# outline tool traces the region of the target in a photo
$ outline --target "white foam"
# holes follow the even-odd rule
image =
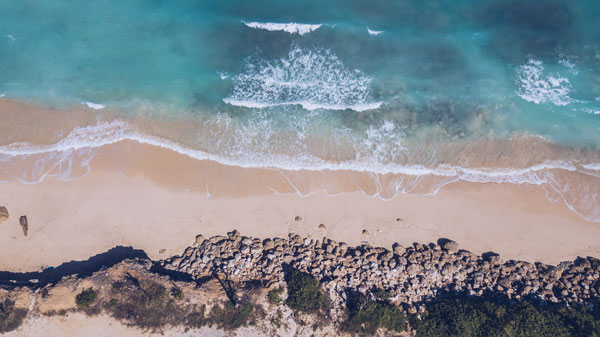
[[[322,24],[312,24],[290,23],[256,22],[250,22],[242,21],[245,25],[251,28],[257,29],[261,29],[269,31],[283,31],[292,34],[296,34],[303,35],[310,32],[314,31],[322,26]]]
[[[329,110],[343,110],[348,109],[360,112],[379,108],[383,102],[377,102],[360,104],[348,105],[322,104],[314,103],[307,101],[288,102],[276,103],[269,103],[244,100],[237,100],[229,98],[226,98],[222,100],[229,105],[251,108],[258,108],[258,109],[277,106],[290,105],[299,105],[307,110],[312,111],[320,109]]]
[[[582,167],[589,170],[595,170],[600,171],[600,163],[590,163],[588,164],[583,164]]]
[[[4,93],[0,94],[0,97],[5,97],[6,95],[7,94]]]
[[[229,75],[225,74],[227,73],[221,72],[216,73],[218,74],[221,80],[225,80],[229,78]]]
[[[270,61],[254,58],[250,58],[245,61],[242,73],[232,77],[233,85],[232,93],[222,100],[228,104],[253,108],[262,108],[281,105],[300,105],[309,110],[324,109],[342,110],[349,109],[360,111],[378,108],[382,103],[373,101],[370,96],[370,78],[358,70],[348,69],[330,50],[322,49],[309,49],[301,48],[294,44],[286,55],[280,59]]]
[[[585,109],[584,109],[587,113],[596,115],[600,115],[600,109],[593,109],[587,108]]]
[[[543,61],[530,57],[528,61],[517,69],[517,81],[518,87],[516,94],[523,99],[536,104],[549,103],[559,106],[565,106],[573,101],[569,96],[571,85],[568,78],[550,74],[544,74],[544,70]]]
[[[26,178],[27,182],[40,182],[52,171],[57,169],[62,179],[69,179],[73,168],[72,156],[83,158],[81,166],[85,168],[97,152],[93,149],[127,140],[168,149],[197,160],[211,160],[225,165],[249,168],[271,168],[292,171],[306,170],[311,171],[349,171],[373,173],[377,183],[382,176],[390,174],[405,176],[396,181],[390,194],[389,188],[378,183],[378,191],[388,190],[379,197],[388,198],[398,193],[410,193],[422,177],[438,177],[438,182],[427,194],[434,194],[443,186],[455,181],[508,183],[517,184],[528,183],[550,188],[560,196],[568,207],[589,221],[600,222],[600,216],[582,214],[563,196],[565,186],[556,183],[551,170],[578,171],[577,167],[571,163],[562,161],[548,162],[521,168],[495,168],[481,167],[467,168],[454,165],[439,165],[431,167],[399,164],[387,160],[395,160],[394,154],[402,150],[402,137],[396,126],[390,122],[385,122],[378,127],[372,127],[366,131],[366,137],[357,147],[358,154],[354,159],[326,161],[306,153],[295,153],[291,155],[260,152],[265,143],[273,142],[273,134],[268,125],[265,129],[243,130],[243,138],[236,137],[230,141],[235,143],[237,147],[226,153],[209,153],[199,150],[185,147],[175,142],[157,137],[142,134],[123,121],[115,120],[90,126],[76,128],[66,137],[57,143],[49,145],[36,145],[25,143],[14,143],[0,147],[0,162],[6,162],[12,158],[26,158],[26,156],[37,156],[36,163],[43,163],[43,167],[34,169],[36,173]],[[581,164],[582,168],[590,170],[600,170],[600,163]],[[231,145],[226,142],[217,145],[229,149]],[[224,139],[221,132],[214,137]],[[382,155],[391,157],[377,157]],[[224,124],[230,123],[227,119]]]
[[[80,102],[80,103],[85,105],[89,108],[97,110],[104,109],[105,107],[105,105],[91,102],[86,101],[84,102]]]
[[[520,181],[518,177],[524,177],[533,172],[551,169],[559,169],[571,171],[578,170],[573,164],[563,161],[544,163],[523,168],[467,168],[451,165],[442,165],[432,168],[419,165],[405,165],[393,163],[375,163],[370,160],[352,160],[341,162],[328,162],[315,157],[307,156],[298,160],[293,160],[285,155],[279,156],[273,155],[269,161],[262,157],[258,160],[253,160],[258,157],[249,154],[243,158],[233,158],[184,147],[175,142],[157,137],[141,134],[124,121],[116,120],[109,122],[102,122],[95,125],[74,128],[69,135],[57,143],[48,145],[35,145],[27,143],[13,143],[8,145],[0,146],[0,154],[16,157],[55,152],[66,152],[99,147],[116,143],[125,140],[129,140],[160,147],[165,148],[198,160],[212,160],[227,165],[248,168],[275,168],[292,171],[304,170],[313,171],[332,170],[330,171],[348,170],[360,172],[370,172],[380,174],[401,174],[418,176],[425,175],[435,175],[447,177],[460,177],[469,181],[480,182],[486,181],[501,182],[536,182],[527,180]],[[389,136],[394,127],[390,122],[386,122],[375,132],[373,128],[366,133],[373,138]],[[377,137],[376,132],[383,132]]]
[[[367,27],[367,30],[370,35],[374,35],[376,36],[384,32],[382,31],[372,30]]]

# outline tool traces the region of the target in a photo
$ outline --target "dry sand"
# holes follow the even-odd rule
[[[389,177],[363,172],[337,171],[287,171],[226,166],[212,161],[193,159],[167,149],[127,140],[93,149],[84,149],[69,156],[46,154],[0,162],[0,204],[8,207],[10,219],[0,224],[0,270],[24,272],[57,265],[72,260],[83,260],[119,245],[143,249],[154,260],[177,254],[193,242],[196,234],[215,235],[237,229],[245,235],[261,237],[284,236],[291,232],[320,239],[325,236],[352,244],[367,243],[389,247],[395,242],[403,244],[435,242],[441,237],[456,240],[463,248],[478,253],[493,251],[505,258],[554,263],[580,256],[600,256],[600,224],[588,222],[562,204],[550,202],[541,187],[530,185],[455,183],[445,186],[435,195],[399,195],[387,201],[373,196]],[[52,144],[78,126],[94,124],[97,119],[111,119],[111,112],[94,112],[78,107],[65,111],[51,110],[0,99],[0,145],[25,141],[37,144]],[[420,177],[418,182],[421,189],[427,191],[438,183],[437,178]],[[20,182],[25,171],[29,178],[48,175],[41,183],[30,184]],[[24,236],[18,221],[20,215],[28,215],[29,235]],[[51,176],[66,173],[80,178],[64,181]],[[83,164],[90,158],[89,168]],[[327,229],[318,229],[323,223]],[[371,234],[362,235],[364,229]]]
[[[219,197],[208,198],[203,184],[189,184],[192,188],[183,186],[182,180],[190,180],[183,174],[177,174],[177,165],[164,170],[160,176],[160,156],[183,156],[142,144],[147,150],[136,149],[134,153],[148,153],[144,161],[136,157],[137,166],[120,165],[120,170],[104,168],[101,154],[91,171],[79,179],[65,181],[49,178],[38,184],[25,184],[16,181],[0,183],[0,203],[9,207],[10,219],[0,225],[0,269],[11,271],[30,271],[72,260],[83,260],[118,245],[143,249],[154,260],[181,253],[184,248],[192,243],[196,234],[215,235],[238,229],[242,234],[260,237],[285,236],[292,232],[319,238],[325,236],[352,244],[368,243],[390,247],[395,241],[407,246],[414,242],[435,242],[440,238],[450,238],[459,242],[462,248],[478,253],[493,251],[505,258],[555,263],[578,256],[600,256],[600,225],[585,221],[562,204],[549,202],[541,188],[528,185],[456,183],[446,186],[436,196],[400,195],[390,200],[367,196],[359,191],[331,195],[317,190],[305,198],[296,193],[276,194],[269,189],[268,181],[284,185],[271,177],[282,175],[276,171],[237,169],[245,172],[243,178],[235,181],[235,189],[226,181]],[[209,162],[203,164],[205,171],[213,170],[212,178],[221,175],[234,176],[230,168]],[[27,215],[29,220],[29,235],[24,237],[18,222],[19,215]],[[361,235],[365,228],[371,235]],[[318,229],[322,223],[327,229]],[[243,192],[226,194],[234,190]]]

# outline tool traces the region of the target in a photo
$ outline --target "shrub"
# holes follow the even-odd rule
[[[183,294],[182,290],[178,287],[173,287],[171,290],[171,295],[175,300],[179,300],[183,299]]]
[[[254,308],[252,304],[248,303],[241,305],[235,306],[230,302],[226,302],[223,307],[214,307],[211,316],[211,321],[216,324],[220,328],[227,330],[234,330],[242,326],[246,326],[248,323],[250,317],[253,312]]]
[[[15,308],[15,303],[9,299],[6,299],[2,302],[0,302],[0,333],[5,333],[17,329],[22,323],[27,313],[26,309],[19,308]]]
[[[82,291],[78,294],[76,295],[76,299],[75,299],[77,306],[84,308],[88,308],[93,304],[97,297],[97,295],[96,291],[91,288],[89,288]]]
[[[420,337],[435,336],[562,336],[600,336],[600,314],[598,310],[579,305],[569,308],[562,306],[550,306],[540,307],[527,302],[521,302],[513,304],[477,298],[454,297],[441,300],[427,305],[427,314],[422,315],[420,320],[416,315],[410,318],[411,326],[416,329],[416,335]]]
[[[280,303],[281,301],[281,295],[283,292],[283,288],[279,287],[278,287],[269,291],[267,295],[268,301],[272,304],[276,305]]]
[[[312,276],[294,269],[291,269],[286,273],[285,278],[288,290],[288,296],[287,303],[292,309],[310,313],[317,311],[323,306],[325,297],[320,288],[320,282]]]
[[[351,293],[348,297],[347,307],[348,309],[348,318],[344,325],[345,329],[351,332],[374,335],[379,328],[384,328],[391,331],[400,332],[405,331],[407,327],[407,320],[405,314],[397,307],[384,300],[374,300],[364,295],[357,293]]]
[[[118,300],[111,301],[104,308],[111,316],[117,319],[126,321],[128,324],[137,326],[146,329],[156,330],[165,325],[175,325],[184,323],[188,318],[182,307],[175,305],[174,300],[167,295],[166,287],[154,281],[139,281],[133,277],[126,281],[119,281],[114,283],[112,289],[112,297]]]

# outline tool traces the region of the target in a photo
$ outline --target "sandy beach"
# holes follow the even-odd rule
[[[458,183],[446,186],[436,195],[400,195],[390,200],[368,196],[357,188],[356,181],[360,186],[360,176],[339,178],[347,184],[345,193],[331,195],[322,190],[316,190],[307,196],[297,194],[282,173],[275,170],[254,170],[226,167],[216,163],[195,161],[168,150],[140,144],[116,144],[120,148],[134,146],[141,147],[130,151],[140,156],[133,158],[113,147],[104,148],[91,165],[92,169],[82,177],[68,181],[48,177],[40,183],[27,184],[17,181],[0,182],[0,202],[8,208],[11,217],[0,226],[0,246],[4,247],[1,258],[2,270],[23,272],[37,270],[72,260],[83,260],[119,245],[142,249],[154,260],[178,254],[200,234],[207,236],[221,234],[236,228],[243,234],[261,237],[284,236],[291,232],[320,239],[325,236],[352,244],[364,242],[389,248],[395,241],[407,246],[414,242],[435,242],[440,238],[450,238],[460,243],[461,248],[480,253],[491,251],[498,253],[505,259],[517,259],[555,263],[578,256],[600,256],[600,225],[586,221],[560,203],[549,202],[542,188],[529,185]],[[29,236],[24,237],[18,221],[20,215],[27,215],[29,222]],[[115,156],[129,157],[117,166],[111,166]],[[310,186],[318,178],[310,176],[303,181]],[[196,181],[187,176],[191,172],[196,172]],[[204,178],[221,184],[207,185]],[[318,228],[323,223],[327,229]]]
[[[260,237],[286,236],[291,232],[320,239],[325,236],[354,245],[364,242],[390,248],[395,241],[407,246],[415,242],[435,242],[442,237],[458,241],[462,248],[478,253],[493,251],[505,258],[555,263],[578,256],[600,256],[600,225],[585,220],[561,202],[551,202],[541,186],[526,184],[457,182],[443,186],[436,195],[422,195],[440,182],[435,176],[408,177],[417,187],[414,194],[400,194],[388,200],[377,196],[394,194],[385,190],[397,177],[352,171],[289,171],[276,169],[230,166],[209,160],[198,160],[166,148],[127,139],[97,147],[4,158],[0,165],[0,205],[8,207],[10,218],[0,225],[0,270],[21,272],[38,270],[72,260],[83,260],[119,245],[142,249],[154,260],[178,254],[200,234],[207,236],[221,234],[236,228],[243,234]],[[1,125],[3,145],[24,142],[43,145],[55,143],[78,126],[95,124],[99,116],[81,108],[65,111],[47,109],[1,99],[0,110],[7,123]],[[586,176],[569,173],[569,184],[595,182]],[[19,223],[20,215],[28,216],[30,230],[25,238]],[[553,177],[562,179],[558,171]]]

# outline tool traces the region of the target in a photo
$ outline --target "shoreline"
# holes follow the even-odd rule
[[[390,248],[393,243],[432,242],[443,237],[455,239],[466,249],[479,254],[489,251],[499,253],[503,258],[554,263],[588,255],[600,255],[600,225],[585,220],[566,205],[570,199],[560,200],[569,194],[555,195],[553,186],[507,183],[449,182],[435,176],[408,177],[351,171],[291,171],[269,168],[248,168],[224,165],[214,161],[195,159],[167,148],[127,139],[99,147],[84,147],[78,150],[12,158],[1,162],[0,179],[0,205],[8,208],[11,217],[0,225],[0,245],[6,248],[0,260],[4,270],[17,272],[34,271],[70,260],[81,260],[119,245],[139,247],[154,259],[179,251],[197,234],[220,235],[235,228],[256,237],[285,236],[291,232],[316,238],[326,236],[355,245],[363,241]],[[51,110],[0,99],[0,111],[17,126],[3,123],[3,143],[34,142],[42,145],[57,143],[55,129],[49,127],[40,139],[26,140],[28,124],[40,126],[49,123],[60,128],[63,138],[77,126],[94,125],[99,119],[115,117],[109,112],[97,112],[79,108],[69,112]],[[584,186],[599,187],[593,175],[559,170],[550,173],[555,181],[575,186],[569,197],[577,197],[578,188]],[[506,156],[520,149],[515,142],[511,151],[490,140],[486,146],[496,150],[501,165],[506,164]],[[25,238],[17,221],[22,214],[29,218],[29,234]],[[397,190],[399,182],[412,187],[410,195]],[[41,182],[31,184],[20,181],[42,176]],[[540,147],[541,156],[549,156],[549,148]],[[587,200],[589,209],[597,207],[592,200]],[[150,130],[157,125],[148,125],[143,129]],[[363,229],[370,234],[361,237]],[[39,118],[43,123],[32,123]]]
[[[20,182],[0,182],[0,199],[8,209],[11,217],[0,226],[0,245],[5,247],[1,263],[4,270],[16,272],[33,271],[69,260],[81,260],[119,245],[143,249],[150,258],[157,259],[181,250],[197,235],[221,235],[235,228],[256,237],[284,237],[291,232],[319,239],[324,236],[355,245],[362,241],[389,248],[395,241],[407,246],[414,242],[434,242],[440,238],[453,238],[466,249],[478,254],[490,251],[500,254],[503,259],[516,259],[534,262],[554,263],[589,255],[600,256],[600,226],[583,220],[562,204],[548,201],[544,192],[536,186],[503,184],[454,183],[434,195],[400,195],[390,200],[384,200],[356,191],[333,195],[318,191],[304,197],[295,193],[277,194],[265,192],[207,198],[205,192],[179,185],[172,172],[165,172],[164,181],[149,175],[93,170],[79,179],[64,182],[50,177],[38,184],[24,184]],[[231,182],[237,192],[247,179],[247,187],[253,190],[252,182],[261,181],[261,176],[249,174]],[[18,222],[19,215],[27,215],[29,222],[29,235],[24,237]],[[370,234],[361,235],[364,229]],[[327,229],[318,228],[323,223]]]

